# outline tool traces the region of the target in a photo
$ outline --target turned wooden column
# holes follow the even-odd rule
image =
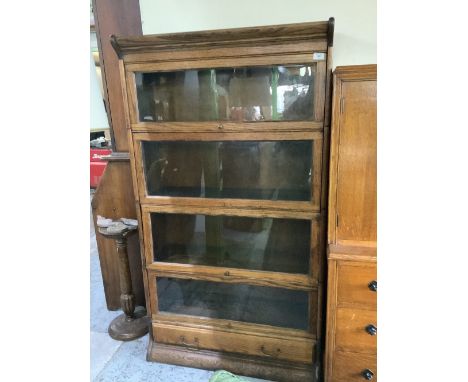
[[[115,240],[119,259],[119,268],[120,288],[121,292],[120,299],[122,309],[125,314],[128,318],[133,318],[134,314],[135,306],[135,298],[132,289],[128,256],[127,249],[127,237],[122,235],[122,237],[120,237]]]
[[[108,331],[110,336],[116,340],[127,341],[141,337],[148,332],[149,324],[149,320],[146,316],[146,310],[143,306],[135,307],[135,297],[133,293],[129,262],[127,250],[127,237],[137,231],[137,221],[128,219],[121,219],[125,222],[120,221],[116,222],[108,221],[111,219],[101,219],[98,223],[100,234],[115,241],[118,258],[121,296],[120,297],[121,307],[124,313],[115,318],[110,324]],[[128,224],[123,223],[128,221]]]

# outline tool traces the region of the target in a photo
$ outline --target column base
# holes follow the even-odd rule
[[[150,319],[146,315],[146,309],[142,307],[138,307],[135,309],[134,318],[129,320],[128,320],[125,314],[122,314],[115,318],[110,324],[108,330],[110,337],[116,340],[123,341],[130,341],[141,337],[148,333],[150,323]]]

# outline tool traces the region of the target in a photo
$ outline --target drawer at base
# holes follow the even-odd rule
[[[333,359],[333,370],[330,382],[361,382],[369,380],[374,382],[377,381],[377,367],[376,356],[361,354],[357,353],[335,352]]]
[[[349,351],[370,354],[376,354],[377,344],[377,315],[375,311],[350,308],[338,308],[336,314],[336,323],[335,350]]]
[[[357,263],[346,261],[339,261],[337,265],[337,299],[338,305],[343,304],[353,304],[362,305],[371,308],[376,308],[377,304],[376,292],[368,285],[375,280],[376,283],[377,272],[375,263]]]
[[[286,360],[300,363],[311,364],[314,356],[313,351],[315,343],[314,339],[298,338],[275,338],[243,333],[228,332],[216,330],[175,326],[167,324],[153,323],[153,334],[155,341],[168,344],[180,345],[192,349],[204,349],[243,354],[281,360]]]

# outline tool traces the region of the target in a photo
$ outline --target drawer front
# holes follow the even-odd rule
[[[338,350],[372,354],[376,354],[377,346],[377,315],[375,311],[350,308],[338,308],[336,314],[336,324],[335,349]]]
[[[333,363],[333,372],[331,382],[361,382],[369,380],[374,382],[377,381],[377,363],[376,356],[356,353],[335,352]],[[368,373],[367,379],[364,374],[364,373]]]
[[[337,296],[338,305],[343,304],[363,305],[369,308],[375,309],[377,305],[377,293],[368,285],[372,282],[377,280],[377,271],[375,263],[355,263],[340,261],[337,266],[338,275]]]
[[[192,349],[206,349],[264,357],[271,359],[285,360],[307,364],[311,364],[314,356],[313,351],[315,342],[311,339],[293,338],[289,339],[279,338],[274,338],[243,333],[227,332],[215,330],[183,327],[157,323],[153,323],[153,335],[156,342],[185,346]]]

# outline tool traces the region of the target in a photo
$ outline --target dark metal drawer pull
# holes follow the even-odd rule
[[[376,335],[377,333],[377,327],[372,324],[369,324],[365,329],[367,333],[371,335],[372,336]]]
[[[368,287],[371,291],[376,292],[377,290],[377,281],[374,280],[372,281],[368,284]]]
[[[367,369],[363,370],[361,374],[362,374],[363,377],[367,380],[372,380],[374,375],[374,374],[370,369]]]

